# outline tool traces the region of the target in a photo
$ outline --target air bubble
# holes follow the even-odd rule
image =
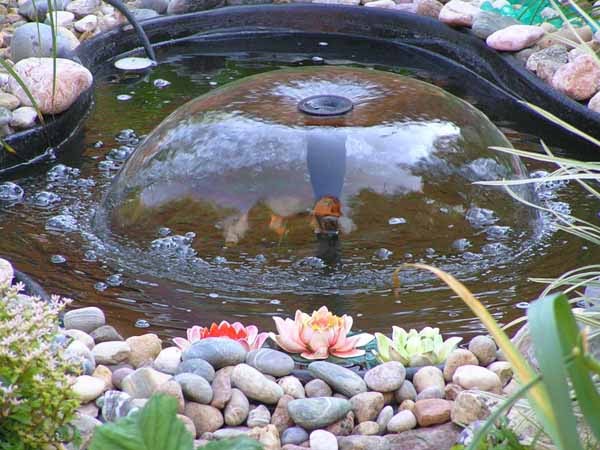
[[[320,269],[325,267],[325,265],[324,261],[320,258],[313,256],[309,256],[311,257],[306,257],[297,262],[295,265],[301,267],[309,267],[315,269]]]
[[[163,79],[155,79],[153,83],[154,87],[161,89],[168,87],[168,86],[172,83],[167,80]]]
[[[123,283],[122,276],[121,274],[114,274],[107,277],[106,282],[109,286],[115,287],[119,286]]]
[[[471,242],[468,239],[464,238],[463,238],[455,240],[452,244],[452,248],[453,248],[459,251],[463,251],[472,246]]]
[[[393,255],[393,252],[385,248],[379,248],[375,253],[375,257],[381,260],[388,260],[391,255]]]
[[[84,256],[84,260],[87,261],[92,262],[97,260],[97,254],[93,250],[89,250],[85,252]]]
[[[150,327],[150,323],[146,320],[142,319],[137,319],[134,325],[137,328],[146,328]]]
[[[491,255],[504,254],[510,252],[510,248],[505,245],[506,244],[498,243],[489,243],[491,244],[486,244],[482,246],[481,250],[483,254]]]
[[[101,292],[105,291],[108,287],[108,285],[106,283],[102,282],[98,282],[94,284],[94,289],[95,289],[100,292]]]
[[[12,182],[7,182],[0,184],[0,201],[13,202],[18,201],[23,198],[24,193],[23,189],[18,185]]]
[[[494,211],[488,209],[476,207],[472,207],[467,211],[466,218],[469,223],[474,227],[480,228],[487,225],[491,225],[498,221]]]
[[[47,207],[52,204],[57,203],[61,201],[61,197],[57,194],[52,192],[44,191],[36,193],[33,197],[32,201],[35,206],[42,207]]]
[[[228,262],[227,258],[221,256],[217,256],[213,258],[213,263],[219,265],[225,264]]]
[[[71,215],[67,214],[62,214],[51,217],[46,223],[45,229],[49,231],[55,231],[70,232],[78,230],[78,224],[76,218]]]
[[[80,173],[80,169],[70,167],[63,164],[58,164],[50,169],[47,173],[46,177],[48,181],[54,182],[58,181],[61,182],[65,182],[73,180],[75,178],[79,177]]]
[[[489,227],[485,231],[489,239],[497,240],[498,239],[507,239],[512,230],[509,226],[502,226],[494,225]]]
[[[208,296],[210,298],[218,298],[219,296],[219,294],[215,293],[209,293]]]
[[[158,235],[162,237],[165,237],[171,234],[171,229],[167,227],[160,227],[158,231]]]
[[[388,224],[390,225],[394,225],[405,224],[407,223],[406,219],[399,217],[393,217],[388,220]]]
[[[525,309],[529,308],[530,304],[527,302],[520,302],[515,305],[515,306],[520,309]]]
[[[119,101],[128,101],[132,99],[133,98],[132,95],[126,94],[119,94],[121,95],[117,95],[116,99]]]
[[[66,262],[67,260],[64,256],[60,255],[52,255],[50,259],[50,261],[54,264],[62,264]]]

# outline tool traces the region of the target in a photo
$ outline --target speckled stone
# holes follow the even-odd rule
[[[290,374],[294,368],[295,364],[292,358],[288,355],[280,351],[269,349],[261,349],[250,351],[246,357],[246,363],[263,373],[277,377],[282,377]]]
[[[182,358],[184,362],[191,359],[201,359],[212,365],[216,370],[226,366],[233,366],[245,362],[247,353],[243,346],[236,341],[226,338],[208,338],[194,342],[188,349],[183,352]]]
[[[329,362],[321,361],[310,363],[308,369],[313,376],[326,382],[333,390],[346,396],[351,397],[357,394],[362,393],[367,391],[367,387],[365,381],[356,373],[348,369]]]
[[[347,400],[330,397],[322,397],[318,398],[297,399],[288,403],[288,410],[291,417],[296,424],[308,430],[325,427],[343,418],[352,408],[351,403]]]

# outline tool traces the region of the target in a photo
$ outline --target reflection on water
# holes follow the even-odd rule
[[[513,161],[486,150],[487,145],[506,145],[505,139],[485,117],[456,98],[413,80],[373,71],[323,67],[329,75],[321,80],[311,70],[291,70],[287,83],[275,72],[253,79],[231,84],[221,91],[214,89],[235,79],[289,65],[270,55],[228,58],[162,54],[170,59],[145,78],[121,79],[109,72],[99,84],[96,109],[86,128],[85,142],[60,161],[67,166],[13,180],[25,189],[23,200],[0,205],[0,253],[16,262],[18,267],[38,277],[51,291],[75,297],[79,304],[97,304],[106,308],[110,319],[127,333],[139,318],[150,322],[152,331],[174,335],[190,324],[235,317],[272,329],[270,315],[291,314],[297,307],[308,311],[326,303],[334,312],[355,315],[357,327],[372,331],[397,325],[421,327],[427,324],[439,324],[444,332],[466,334],[480,326],[445,287],[425,273],[405,272],[399,298],[390,291],[390,273],[401,262],[425,261],[454,272],[481,297],[498,319],[507,320],[520,313],[513,305],[535,296],[540,288],[527,284],[527,276],[555,275],[594,258],[576,239],[549,233],[538,235],[528,210],[516,205],[500,190],[475,187],[469,182],[518,174],[524,169]],[[296,110],[297,99],[331,89],[354,99],[356,114],[324,124],[302,116]],[[341,199],[341,239],[333,241],[315,236],[314,203],[330,195]],[[562,209],[570,203],[576,212],[591,211],[585,196],[575,196],[569,187],[543,186],[540,197]],[[109,190],[110,225],[99,233],[92,220]],[[135,151],[142,137],[176,109],[174,115]],[[115,186],[108,187],[117,170],[133,152]],[[153,86],[154,79],[166,79],[172,84],[162,90]],[[209,91],[213,94],[177,110],[185,102]],[[287,57],[286,61],[309,60],[311,55]],[[127,103],[115,99],[120,93],[133,96]],[[58,265],[52,262],[53,254],[66,259]],[[311,76],[300,83],[296,78],[303,73]],[[327,259],[340,263],[335,268],[325,263]],[[324,145],[337,151],[319,152]]]

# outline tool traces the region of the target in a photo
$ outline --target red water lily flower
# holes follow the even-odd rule
[[[259,333],[257,327],[253,325],[245,326],[239,322],[235,322],[231,324],[227,321],[222,321],[220,324],[212,323],[210,327],[193,326],[192,328],[187,329],[187,339],[177,337],[172,339],[180,349],[185,350],[194,342],[211,337],[225,337],[236,341],[243,345],[247,351],[253,350],[261,348],[268,336],[268,333]]]

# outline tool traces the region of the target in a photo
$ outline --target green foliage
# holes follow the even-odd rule
[[[493,426],[490,429],[483,440],[475,447],[475,450],[533,450],[532,446],[522,444],[514,430],[509,427],[508,421],[506,418],[502,418]],[[454,445],[451,450],[464,450],[467,448],[463,445]]]
[[[450,338],[444,341],[439,331],[439,328],[426,327],[418,333],[414,328],[407,332],[402,328],[395,326],[393,328],[392,339],[380,333],[375,333],[377,345],[377,350],[373,352],[381,362],[394,361],[398,361],[405,365],[416,366],[439,364],[443,363],[446,359],[449,353],[454,350],[463,338],[457,337]]]
[[[70,430],[68,425],[80,403],[71,389],[66,373],[74,370],[63,356],[61,347],[52,342],[58,331],[58,315],[66,303],[55,297],[49,304],[38,299],[19,296],[19,288],[1,285],[0,293],[0,450],[36,450],[62,442]]]
[[[154,395],[141,410],[114,423],[105,424],[96,429],[94,436],[90,445],[90,450],[193,450],[193,436],[186,429],[182,421],[177,418],[177,401],[172,397],[165,395]],[[218,441],[210,443],[202,448],[208,450],[261,450],[262,446],[258,442],[245,438]]]

